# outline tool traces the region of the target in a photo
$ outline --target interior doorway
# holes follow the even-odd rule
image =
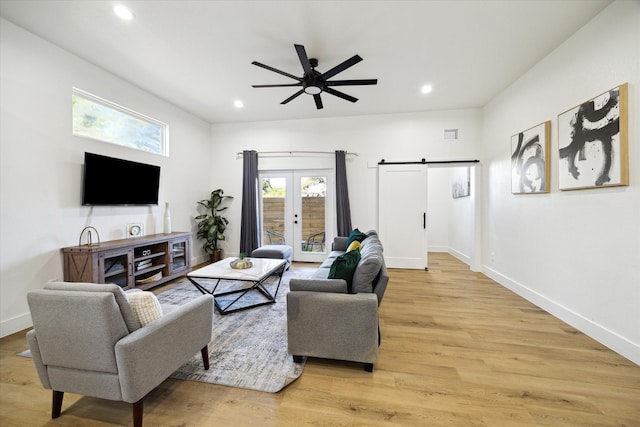
[[[330,237],[330,208],[333,204],[333,188],[331,171],[325,170],[297,170],[295,171],[266,171],[260,173],[260,206],[263,244],[285,244],[293,248],[293,261],[312,262],[322,262],[326,257],[328,249],[327,242]]]

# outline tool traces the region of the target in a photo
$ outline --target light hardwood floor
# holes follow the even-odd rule
[[[640,367],[622,357],[482,275],[469,271],[468,267],[448,254],[430,253],[430,271],[390,270],[390,283],[381,307],[380,319],[382,338],[379,360],[372,374],[364,372],[360,364],[314,359],[309,360],[301,377],[278,394],[270,394],[169,378],[145,399],[144,418],[146,426],[536,426],[640,426]],[[62,416],[55,421],[50,418],[51,392],[42,388],[31,360],[15,354],[27,348],[23,331],[0,340],[0,426],[96,426],[131,425],[131,407],[127,404],[69,394],[65,395]]]

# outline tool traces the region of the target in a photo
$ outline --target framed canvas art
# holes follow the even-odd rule
[[[513,194],[544,193],[549,192],[549,175],[550,131],[551,121],[545,121],[545,122],[523,131],[511,137],[511,186]]]
[[[627,84],[625,83],[593,98],[565,112],[558,115],[558,131],[559,163],[558,174],[560,190],[568,190],[629,185],[628,158],[628,111]]]
[[[465,197],[470,197],[470,167],[464,167],[454,171],[452,182],[452,197],[453,199]]]

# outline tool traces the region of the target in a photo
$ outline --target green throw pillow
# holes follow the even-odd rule
[[[335,259],[330,268],[328,278],[333,279],[344,279],[347,284],[348,292],[352,294],[352,279],[357,266],[361,258],[360,251],[354,250],[351,251],[339,256]]]
[[[348,237],[347,246],[348,247],[350,246],[353,241],[355,241],[362,242],[367,236],[367,235],[356,228],[356,229],[352,230]]]

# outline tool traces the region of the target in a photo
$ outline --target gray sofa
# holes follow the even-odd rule
[[[353,276],[352,293],[348,293],[347,282],[343,279],[328,279],[330,268],[335,259],[346,251],[347,237],[336,237],[329,256],[310,279],[290,279],[290,291],[287,297],[288,351],[298,363],[304,356],[362,362],[365,370],[371,372],[377,359],[380,336],[378,321],[378,310],[388,283],[389,278],[383,256],[383,247],[375,231],[369,231],[366,238],[361,242],[361,257]]]

